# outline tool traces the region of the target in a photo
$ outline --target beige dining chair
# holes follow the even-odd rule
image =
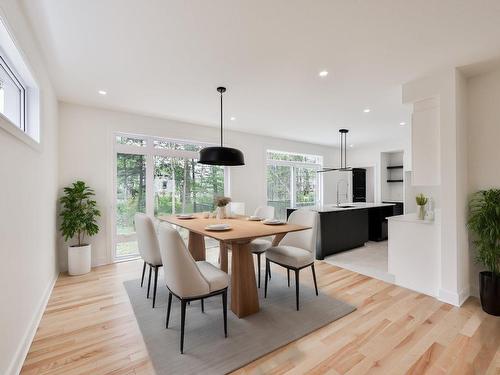
[[[291,213],[288,219],[288,223],[311,227],[313,229],[287,233],[277,246],[271,247],[266,250],[266,267],[265,290],[264,295],[267,299],[268,273],[271,262],[281,266],[287,269],[288,281],[288,286],[290,286],[290,270],[295,271],[296,299],[296,309],[299,310],[299,271],[307,267],[311,267],[316,294],[318,295],[317,285],[314,265],[316,242],[317,220],[317,213],[307,209],[300,209]]]
[[[149,273],[148,282],[147,297],[148,299],[150,294],[151,276],[152,270],[154,270],[153,301],[152,306],[155,307],[158,275],[158,268],[162,266],[162,262],[156,230],[155,226],[151,218],[147,215],[143,213],[136,213],[134,217],[135,228],[137,237],[139,252],[144,262],[143,267],[141,281],[141,288],[143,284],[146,269],[146,265],[149,265]]]
[[[261,278],[261,256],[268,248],[272,246],[272,242],[268,240],[259,238],[254,240],[250,243],[250,247],[253,254],[257,255],[258,280],[258,288],[260,288]],[[263,219],[274,219],[274,213],[275,209],[271,206],[259,206],[255,211],[253,216],[259,217]]]
[[[184,242],[178,232],[166,223],[161,223],[159,229],[159,238],[161,258],[163,262],[164,280],[169,291],[166,321],[166,328],[168,328],[173,295],[181,301],[181,326],[180,349],[181,355],[184,350],[184,335],[186,311],[186,307],[187,303],[197,300],[201,300],[203,312],[203,300],[210,297],[218,295],[222,295],[224,327],[224,334],[227,338],[227,291],[229,283],[229,276],[224,272],[214,266],[210,263],[205,261],[195,261],[186,247]]]

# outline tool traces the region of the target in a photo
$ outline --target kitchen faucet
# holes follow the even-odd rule
[[[343,181],[344,182],[346,187],[345,193],[342,195],[345,195],[346,201],[348,198],[348,188],[349,184],[348,184],[347,180],[343,179],[340,179],[337,183],[337,206],[340,206],[340,200],[339,195],[340,195],[339,191],[340,185]]]

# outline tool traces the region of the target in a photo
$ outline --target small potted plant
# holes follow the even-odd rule
[[[425,205],[427,204],[428,200],[427,196],[426,198],[421,192],[420,194],[416,196],[416,203],[418,207],[418,217],[420,220],[424,220],[425,216]]]
[[[484,266],[488,270],[480,272],[480,299],[483,310],[491,315],[500,316],[500,189],[492,189],[475,192],[472,197],[469,203],[469,208],[470,212],[469,216],[468,225],[473,234],[473,242],[477,251],[477,255],[476,260]]]
[[[93,198],[95,194],[93,190],[87,186],[84,181],[77,181],[70,186],[64,188],[64,194],[60,199],[62,209],[60,215],[62,219],[60,230],[66,242],[76,237],[77,244],[68,246],[68,273],[71,275],[80,275],[90,272],[91,266],[91,245],[85,242],[85,236],[91,236],[97,234],[99,230],[96,220],[100,213]]]
[[[231,198],[227,197],[217,197],[213,200],[217,208],[216,209],[216,218],[219,219],[223,219],[227,218],[227,214],[226,207],[231,201]]]

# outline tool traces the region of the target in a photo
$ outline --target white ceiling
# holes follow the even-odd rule
[[[224,85],[228,88],[225,103],[225,117],[235,116],[237,120],[225,122],[231,129],[322,144],[338,144],[337,130],[342,126],[351,129],[349,142],[357,145],[404,137],[408,132],[398,123],[409,120],[408,109],[401,106],[401,84],[440,68],[467,64],[491,58],[500,52],[500,1],[417,0],[340,1],[324,0],[151,0],[147,1],[127,0],[23,0],[23,5],[45,54],[58,96],[61,100],[158,116],[217,126],[219,115],[217,86]],[[318,78],[318,72],[324,69],[329,71],[327,78]],[[107,90],[108,96],[97,95],[100,89]],[[370,114],[362,113],[365,107],[372,108]]]

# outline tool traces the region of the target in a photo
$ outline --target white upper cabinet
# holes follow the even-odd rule
[[[414,108],[412,116],[411,135],[411,146],[412,158],[411,162],[412,172],[412,185],[417,186],[431,186],[440,185],[440,114],[439,101],[436,97],[414,102]]]

